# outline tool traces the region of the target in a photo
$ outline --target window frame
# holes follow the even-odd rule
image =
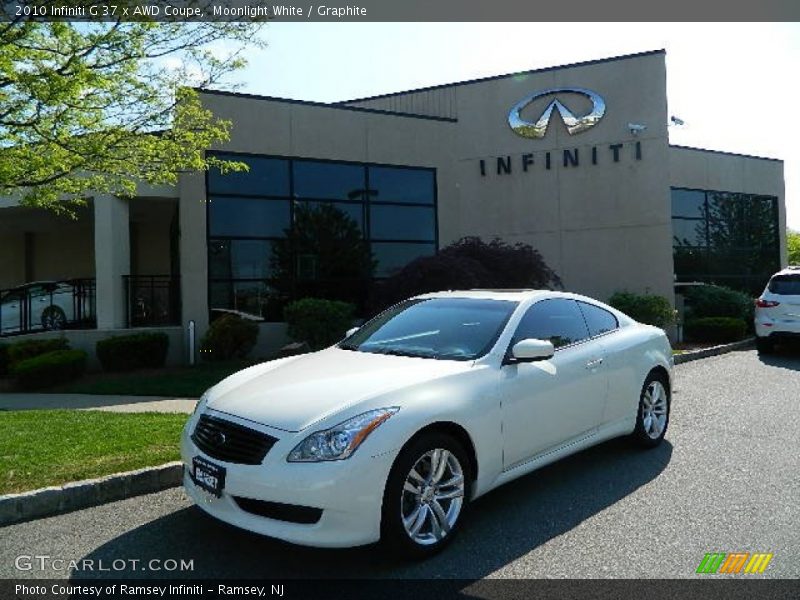
[[[670,186],[671,199],[674,192],[698,192],[704,194],[704,216],[700,218],[678,216],[672,215],[672,206],[670,202],[670,224],[672,237],[673,272],[676,278],[676,283],[702,282],[728,286],[737,289],[762,289],[763,281],[768,279],[776,271],[780,269],[780,248],[781,240],[778,196],[769,194],[737,192],[714,189],[705,189],[682,186]],[[776,238],[769,251],[773,265],[769,273],[759,274],[748,272],[716,272],[708,266],[721,255],[714,250],[710,235],[709,202],[713,195],[728,195],[733,202],[742,201],[749,203],[756,201],[769,201],[776,228]],[[693,246],[676,245],[672,224],[674,220],[691,220],[705,222],[705,245]],[[703,272],[680,274],[675,270],[676,249],[681,248],[702,252],[703,257]],[[743,247],[742,252],[748,252],[752,247]]]
[[[564,349],[573,348],[593,339],[587,323],[579,306],[577,306],[578,301],[573,298],[554,296],[556,297],[543,298],[535,301],[525,309],[523,315],[517,323],[509,341],[503,361],[503,364],[507,364],[511,356],[512,349],[515,344],[515,340],[517,332],[523,321],[530,311],[534,309],[537,305],[540,305],[546,302],[559,301],[571,302],[575,304],[583,324],[586,329],[587,337],[577,341],[556,347],[554,343],[554,351],[558,352]],[[510,364],[517,364],[515,361]],[[543,338],[534,338],[538,340]]]
[[[212,278],[210,274],[210,245],[211,241],[254,240],[274,241],[286,238],[273,236],[211,236],[209,198],[213,196],[225,196],[235,198],[260,198],[266,201],[275,200],[289,200],[289,224],[294,223],[296,204],[304,202],[325,203],[335,204],[342,203],[361,205],[363,217],[360,225],[364,239],[372,250],[374,244],[389,243],[415,245],[428,248],[432,245],[434,256],[439,250],[438,168],[427,166],[344,160],[275,154],[267,154],[221,150],[208,150],[205,155],[234,160],[252,158],[285,160],[287,164],[289,182],[288,196],[274,196],[262,194],[242,193],[216,193],[210,190],[210,178],[216,175],[207,170],[204,175],[205,192],[206,236],[206,280],[208,313],[211,318],[211,283],[232,283],[248,281],[258,281],[272,286],[273,278],[255,279],[223,278]],[[360,166],[364,172],[365,192],[361,200],[306,197],[295,197],[294,162],[313,162]],[[370,167],[428,171],[432,173],[433,199],[432,203],[389,201],[371,202],[369,177]],[[370,209],[373,204],[382,207],[425,207],[433,210],[433,220],[434,234],[432,240],[384,239],[372,239]],[[374,275],[372,280],[377,281],[385,279],[385,275],[380,276]]]
[[[617,332],[621,329],[619,319],[614,313],[607,309],[596,304],[582,300],[576,300],[578,307],[582,314],[588,330],[590,334],[586,341],[604,337]],[[594,335],[591,334],[591,328],[585,313],[581,307],[581,304],[587,305],[603,311],[609,314],[614,319],[615,325],[613,329]]]

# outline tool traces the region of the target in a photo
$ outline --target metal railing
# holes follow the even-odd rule
[[[17,335],[34,332],[52,330],[92,328],[96,323],[95,300],[95,279],[70,279],[66,280],[35,282],[8,289],[0,290],[0,336]]]
[[[126,305],[126,327],[134,327],[180,325],[180,287],[178,278],[167,275],[137,275],[135,276],[124,276]]]

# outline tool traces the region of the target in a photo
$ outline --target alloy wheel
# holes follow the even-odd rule
[[[642,425],[644,430],[648,437],[655,440],[661,436],[666,426],[667,416],[667,394],[663,384],[658,379],[650,382],[643,395],[642,400]]]
[[[406,533],[416,543],[425,546],[436,544],[449,534],[458,520],[463,504],[465,489],[464,473],[461,465],[455,454],[446,449],[436,448],[425,453],[416,462],[407,476],[403,488],[400,506],[402,520]]]

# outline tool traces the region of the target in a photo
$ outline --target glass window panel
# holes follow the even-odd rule
[[[768,287],[769,291],[778,295],[787,295],[800,296],[800,274],[796,275],[791,274],[787,275],[777,275],[770,280]]]
[[[672,219],[673,235],[673,246],[706,246],[705,220],[693,219]]]
[[[228,196],[209,197],[209,230],[211,236],[266,237],[279,237],[284,235],[284,230],[289,227],[290,221],[289,200],[271,200],[260,198],[236,198]]]
[[[427,256],[435,254],[435,245],[424,243],[384,243],[372,243],[372,249],[373,255],[377,262],[377,266],[375,272],[375,277],[387,277],[396,273],[413,260],[421,256]]]
[[[591,336],[600,335],[614,330],[618,328],[618,323],[617,319],[613,314],[606,310],[591,304],[583,302],[577,302],[586,321]]]
[[[676,246],[673,250],[674,264],[674,268],[677,281],[681,282],[698,281],[702,280],[708,272],[708,250],[704,247],[700,248],[696,247],[680,247]]]
[[[703,209],[705,201],[705,192],[696,190],[671,189],[672,207],[672,217],[688,217],[699,218],[704,217]]]
[[[432,207],[400,206],[386,206],[372,205],[370,209],[370,234],[372,239],[416,240],[423,241],[435,241],[436,228],[434,211]]]
[[[223,176],[216,168],[208,171],[208,194],[245,194],[269,196],[289,196],[289,173],[287,160],[279,159],[221,154],[216,154],[217,157],[245,163],[250,167],[249,171],[235,172],[229,172]]]
[[[363,200],[365,188],[365,166],[330,162],[302,161],[293,161],[294,187],[294,195],[298,198],[310,198],[352,200]]]
[[[213,318],[230,311],[260,318],[268,318],[270,314],[270,306],[276,302],[277,298],[276,292],[265,281],[210,281],[210,307]]]
[[[209,245],[209,273],[211,278],[259,279],[271,277],[270,261],[272,256],[272,242],[267,240],[210,240]]]
[[[307,207],[312,209],[316,209],[322,206],[330,206],[342,212],[355,222],[363,233],[364,227],[363,223],[364,217],[364,204],[359,204],[332,202],[324,202],[298,201],[298,206]]]
[[[369,167],[369,178],[370,198],[371,202],[401,202],[434,204],[434,172],[430,170],[389,167]]]
[[[525,313],[518,326],[511,343],[512,346],[519,341],[530,338],[546,340],[550,340],[556,348],[579,342],[590,336],[582,314],[575,301],[562,299],[552,299],[537,302]]]

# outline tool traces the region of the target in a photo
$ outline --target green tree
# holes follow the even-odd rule
[[[787,234],[788,262],[792,265],[800,265],[800,233],[787,228]]]
[[[17,20],[0,24],[0,195],[20,194],[21,204],[65,212],[91,192],[133,196],[137,182],[174,185],[180,172],[218,167],[222,170],[243,170],[246,165],[205,157],[204,149],[228,138],[230,123],[216,118],[201,105],[197,90],[221,84],[227,75],[243,66],[243,50],[264,44],[257,36],[260,23],[200,23],[149,22],[47,23]]]
[[[360,225],[345,212],[330,204],[323,203],[317,204],[296,201],[294,209],[294,220],[291,227],[285,231],[286,237],[272,242],[272,253],[270,261],[275,289],[284,297],[297,299],[309,297],[358,303],[366,296],[367,287],[375,269],[375,261],[368,242],[364,240]]]

